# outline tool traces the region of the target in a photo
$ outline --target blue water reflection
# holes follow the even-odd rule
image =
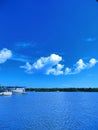
[[[94,93],[72,92],[63,93],[57,92],[42,93],[38,92],[31,92],[29,93],[17,95],[13,95],[9,97],[0,96],[0,130],[98,130],[98,93]]]

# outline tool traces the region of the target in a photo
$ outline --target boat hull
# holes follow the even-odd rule
[[[12,94],[12,92],[2,92],[2,95],[7,96],[11,96]]]
[[[1,97],[3,95],[1,91],[0,94]]]

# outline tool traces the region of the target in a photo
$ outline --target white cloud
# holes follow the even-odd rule
[[[34,63],[33,66],[34,68],[39,69],[44,67],[45,66],[51,66],[56,65],[62,60],[62,56],[61,58],[60,56],[55,54],[52,54],[48,57],[41,57],[41,58],[37,60],[38,61]]]
[[[56,64],[58,65],[54,68],[51,68],[47,70],[46,74],[49,75],[49,74],[58,75],[62,75],[63,74],[63,70],[62,70],[64,66],[65,65],[60,64]]]
[[[91,67],[95,66],[95,65],[98,61],[94,58],[93,58],[89,60],[89,67]]]
[[[86,65],[82,59],[80,59],[76,62],[75,66],[76,66],[75,70],[76,72],[80,72],[81,70],[85,69],[87,65]]]
[[[71,68],[67,67],[65,69],[65,75],[69,74],[70,72],[71,74]]]
[[[0,64],[4,63],[5,62],[12,57],[12,53],[11,50],[6,49],[8,48],[3,48],[0,52]]]
[[[28,71],[30,71],[32,69],[32,65],[28,62],[27,61],[26,65],[19,67],[22,68],[23,68],[27,70]]]
[[[75,65],[72,65],[75,67],[71,68],[68,68],[68,66],[65,70],[65,74],[67,75],[70,74],[68,75],[72,74],[76,74],[82,71],[82,70],[92,68],[94,66],[96,66],[94,65],[98,62],[95,58],[91,58],[88,63],[86,63],[81,59],[78,60]]]
[[[62,57],[58,55],[54,54],[49,55],[51,56],[46,57],[42,57],[36,61],[36,62],[31,65],[31,64],[27,62],[26,65],[20,67],[26,69],[26,71],[32,73],[30,72],[35,73],[41,73],[49,75],[49,74],[58,75],[63,74],[62,68],[63,70],[64,65],[58,63],[62,61]]]
[[[39,73],[48,75],[52,74],[53,75],[68,75],[80,73],[82,70],[91,68],[98,62],[95,58],[91,58],[86,64],[83,60],[84,59],[80,59],[75,63],[77,64],[72,65],[74,66],[70,68],[68,67],[64,68],[64,65],[59,62],[62,62],[63,61],[62,57],[56,54],[51,54],[50,56],[46,57],[42,57],[37,60],[37,61],[32,64],[31,65],[28,61],[24,66],[20,66],[20,68],[24,68],[25,69],[27,73]]]

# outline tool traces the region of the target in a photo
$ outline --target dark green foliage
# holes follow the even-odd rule
[[[39,92],[98,92],[98,88],[26,88],[26,91],[30,91]]]
[[[69,88],[26,88],[24,87],[26,91],[37,92],[98,92],[98,88],[75,88],[77,87]],[[10,88],[13,87],[11,88],[19,87],[21,86],[0,86],[0,90],[2,90],[2,88],[5,89],[3,88],[7,89],[5,88]]]

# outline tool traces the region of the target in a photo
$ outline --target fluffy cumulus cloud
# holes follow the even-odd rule
[[[65,65],[60,64],[56,64],[58,65],[54,68],[51,68],[47,70],[46,74],[49,74],[47,75],[51,74],[55,75],[59,75],[63,74],[63,70],[62,70],[64,66]]]
[[[89,68],[95,66],[95,65],[98,61],[98,60],[97,60],[94,58],[93,58],[89,60],[89,65],[88,66]]]
[[[12,53],[11,50],[6,49],[8,48],[3,48],[0,52],[0,64],[4,63],[5,62],[12,57]]]
[[[82,70],[91,68],[98,62],[95,58],[91,58],[89,61],[89,62],[86,63],[82,60],[84,59],[80,59],[75,63],[77,64],[72,65],[74,66],[70,68],[68,67],[64,67],[64,65],[60,63],[63,61],[62,57],[56,54],[51,54],[50,56],[46,57],[42,57],[37,60],[37,61],[32,64],[31,65],[28,61],[24,66],[19,67],[22,68],[24,68],[25,69],[27,73],[39,73],[49,75],[49,74],[56,75],[67,75],[76,74],[82,71]]]
[[[74,64],[72,68],[70,68],[66,67],[65,69],[65,73],[66,75],[71,74],[76,74],[82,71],[82,70],[92,68],[94,66],[96,66],[94,65],[98,62],[95,58],[91,58],[88,63],[86,63],[81,59],[78,60],[75,65]]]
[[[49,74],[58,75],[63,74],[62,68],[63,70],[64,65],[60,64],[61,60],[62,62],[62,57],[58,55],[54,54],[49,55],[51,56],[46,57],[42,57],[35,62],[36,63],[31,64],[27,62],[26,65],[20,67],[26,69],[26,72],[31,73],[41,73],[49,75]]]

